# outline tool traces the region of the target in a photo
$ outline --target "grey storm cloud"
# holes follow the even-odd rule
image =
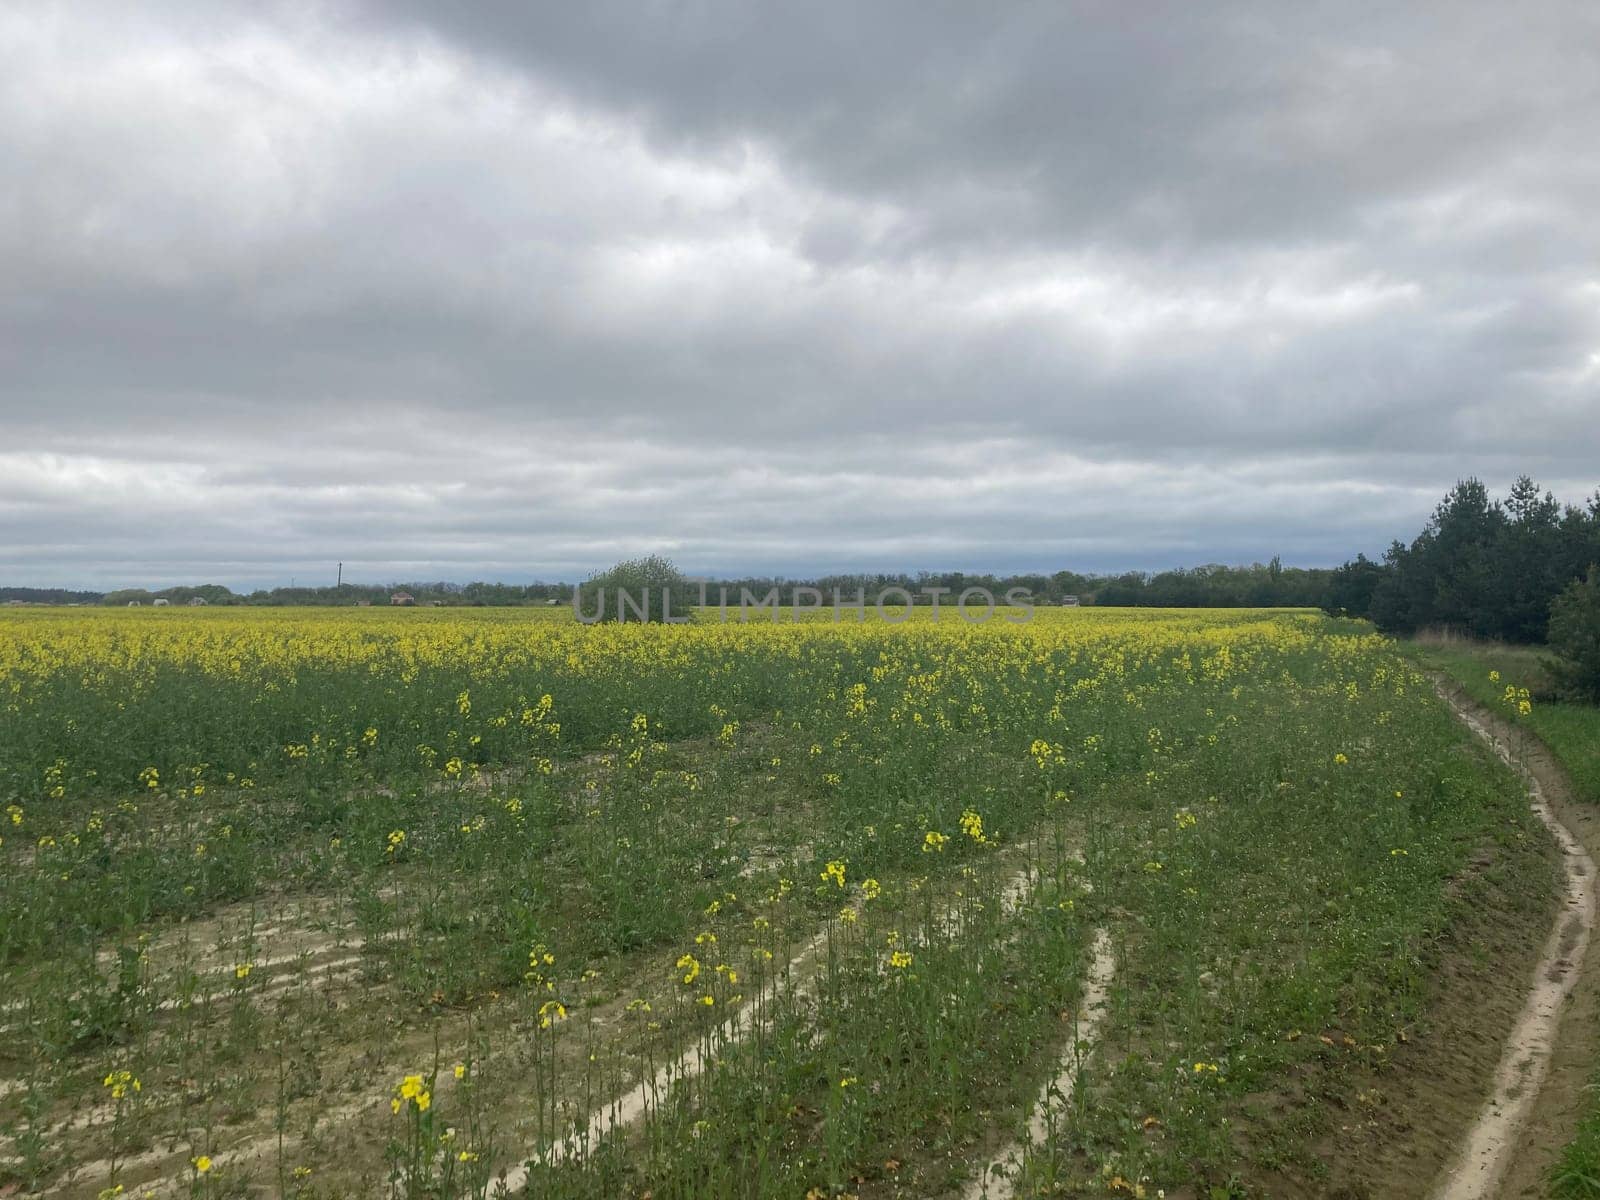
[[[1412,534],[1445,486],[1470,473],[1501,487],[1525,470],[1574,502],[1593,489],[1600,447],[1600,12],[1591,3],[1279,4],[609,3],[61,2],[0,10],[0,578],[19,583],[284,582],[345,561],[347,577],[576,577],[623,554],[661,549],[694,571],[803,573],[851,568],[1099,569],[1265,559],[1325,565]]]

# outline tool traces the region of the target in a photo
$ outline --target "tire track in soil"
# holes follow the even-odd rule
[[[331,943],[327,946],[311,948],[294,954],[266,958],[247,964],[251,973],[260,972],[267,981],[245,989],[244,997],[253,1002],[271,998],[293,989],[308,981],[328,975],[338,978],[354,973],[351,969],[364,961],[367,942],[358,938],[344,945],[353,952],[322,961],[317,955],[340,948]],[[231,1000],[230,980],[239,979],[235,967],[196,977],[196,993],[207,998],[198,1001],[171,996],[148,1007],[149,1013],[168,1013],[188,1007],[203,1007],[223,1004]],[[0,1023],[0,1035],[11,1034],[25,1027],[22,1021]],[[0,1090],[20,1081],[0,1080]],[[292,972],[283,972],[276,969],[286,965],[293,967]],[[78,1000],[81,994],[73,994],[66,999]],[[27,1007],[19,1004],[15,1011]]]
[[[701,1075],[708,1057],[707,1046],[722,1048],[742,1040],[749,1034],[756,1016],[780,996],[785,981],[815,967],[818,958],[826,948],[828,933],[825,929],[808,942],[763,989],[758,1003],[747,1003],[736,1015],[699,1040],[623,1096],[595,1108],[583,1133],[574,1133],[530,1159],[513,1166],[498,1177],[495,1186],[513,1195],[527,1183],[531,1162],[557,1162],[599,1142],[602,1137],[623,1132],[644,1117],[675,1086]],[[1009,876],[999,899],[1002,913],[1012,914],[1027,900],[1037,882],[1037,875],[1028,861]],[[934,922],[934,931],[945,937],[962,937],[958,909],[952,906]],[[794,988],[793,996],[805,999],[817,985],[815,971]],[[1024,858],[1030,860],[1035,846],[1031,844],[1019,848]]]
[[[154,1166],[157,1172],[138,1181],[136,1194],[156,1200],[187,1194],[192,1181],[184,1156],[171,1149],[155,1148],[121,1158],[120,1169],[141,1174]],[[256,1163],[279,1148],[278,1132],[246,1133],[241,1139],[209,1151],[215,1170],[238,1170]],[[336,1104],[318,1114],[316,1126],[323,1134],[348,1125],[377,1109],[387,1112],[387,1097],[376,1092]],[[646,1080],[617,1101],[612,1101],[590,1114],[590,1141],[613,1128],[612,1107],[626,1106],[625,1125],[641,1116],[655,1092],[646,1092],[657,1080]],[[109,1178],[110,1159],[101,1159],[75,1166],[69,1179],[61,1179],[45,1190],[52,1192],[101,1184]],[[658,1080],[665,1073],[672,1073],[669,1085],[694,1076],[702,1068],[703,1038],[689,1047],[656,1073]],[[766,987],[775,989],[786,975],[800,970],[826,947],[827,930],[821,931],[790,956],[785,968]],[[556,1161],[576,1151],[580,1134],[575,1132],[544,1152],[544,1161]],[[748,1005],[710,1036],[717,1037],[723,1028],[738,1024],[745,1032],[754,1010]],[[526,1161],[506,1173],[513,1193],[526,1181]],[[446,1094],[454,1085],[447,1072],[436,1081],[436,1093]],[[298,1147],[305,1139],[296,1132],[282,1139],[286,1148]],[[692,1059],[694,1070],[686,1072],[685,1065]]]
[[[709,1034],[701,1036],[648,1079],[591,1112],[587,1130],[570,1132],[563,1140],[540,1151],[532,1161],[558,1162],[607,1135],[635,1124],[671,1087],[698,1076],[705,1066],[707,1042],[719,1048],[748,1035],[757,1008],[753,1001]],[[138,1173],[176,1161],[174,1172],[161,1171],[138,1182],[137,1194],[147,1198],[177,1197],[187,1192],[192,1180],[181,1156],[170,1149],[157,1148],[123,1157],[120,1168]],[[242,1168],[273,1152],[279,1144],[276,1131],[247,1137],[210,1152],[216,1169]],[[783,981],[813,968],[827,944],[825,928],[801,946],[762,991],[763,1001],[769,1001],[783,985]],[[319,1115],[318,1127],[325,1132],[351,1123],[387,1101],[368,1097],[338,1104]],[[47,1192],[105,1183],[111,1163],[105,1159],[75,1166],[70,1180],[59,1180]],[[1032,889],[1034,874],[1026,864],[1011,875],[1000,899],[1004,910],[1013,910]],[[529,1160],[524,1159],[490,1182],[495,1191],[504,1183],[508,1193],[514,1193],[527,1182]],[[940,918],[946,935],[958,936],[951,909]],[[814,976],[799,984],[799,995],[806,995],[815,984]],[[437,1087],[448,1091],[452,1082],[446,1074],[437,1081]],[[297,1134],[286,1137],[285,1146],[297,1146],[303,1139]],[[1029,848],[1018,848],[1026,856]]]
[[[710,1034],[699,1038],[648,1079],[592,1111],[585,1130],[571,1132],[561,1141],[518,1163],[490,1183],[497,1190],[502,1183],[513,1193],[525,1183],[530,1162],[556,1162],[638,1122],[669,1089],[700,1074],[708,1057],[707,1045],[720,1048],[747,1036],[760,1006],[751,1002]],[[154,1166],[158,1172],[139,1181],[138,1194],[154,1197],[177,1196],[188,1189],[190,1181],[186,1167],[168,1175],[159,1165],[183,1159],[171,1149],[154,1148],[122,1158],[121,1168],[140,1176]],[[787,981],[810,970],[814,975],[798,985],[802,997],[815,986],[814,968],[828,941],[825,928],[791,955],[784,970],[775,975],[763,990],[763,1001],[770,1001]],[[1036,844],[1027,842],[1013,850],[1026,860],[1008,875],[1000,897],[1002,912],[1013,912],[1025,901],[1038,879],[1030,860]],[[218,1168],[242,1167],[277,1147],[278,1135],[274,1132],[237,1141],[210,1152]],[[70,1190],[104,1180],[111,1166],[108,1159],[74,1165],[69,1177],[54,1182],[46,1191]],[[370,1097],[337,1105],[322,1113],[318,1125],[324,1132],[358,1119],[376,1103]],[[938,932],[945,936],[961,937],[959,911],[954,905],[934,921]],[[322,964],[322,973],[338,979],[347,963],[360,962],[361,953]],[[287,990],[302,981],[291,978],[260,989],[257,994]],[[291,1134],[285,1145],[299,1144],[301,1137]],[[449,1078],[441,1078],[438,1085],[448,1088]]]
[[[1093,941],[1093,957],[1075,1013],[1075,1025],[1072,1038],[1060,1056],[1055,1074],[1044,1084],[1030,1112],[1025,1134],[991,1161],[964,1189],[961,1200],[1013,1200],[1026,1155],[1047,1143],[1054,1128],[1070,1106],[1080,1071],[1095,1047],[1116,970],[1116,960],[1108,931],[1103,927],[1096,930]]]
[[[1562,849],[1564,900],[1543,949],[1530,991],[1501,1053],[1489,1097],[1466,1134],[1460,1149],[1428,1193],[1430,1200],[1487,1200],[1509,1194],[1502,1188],[1512,1176],[1536,1187],[1549,1165],[1537,1160],[1550,1153],[1550,1145],[1529,1148],[1533,1113],[1549,1106],[1552,1090],[1544,1087],[1559,1046],[1575,1037],[1592,1042],[1593,1032],[1562,1021],[1579,978],[1591,975],[1596,964],[1587,961],[1595,915],[1595,864],[1586,847],[1558,815],[1548,791],[1566,796],[1565,780],[1548,758],[1537,771],[1511,751],[1506,724],[1459,693],[1440,686],[1440,694],[1459,719],[1526,781],[1530,806]]]
[[[233,967],[216,970],[200,979],[208,986],[192,1001],[172,996],[151,1006],[151,1014],[167,1014],[189,1006],[202,1013],[218,1013],[239,998],[252,1005],[277,1001],[288,994],[309,995],[316,988],[334,989],[350,982],[369,959],[366,950],[398,939],[390,933],[371,941],[351,933],[349,925],[328,929],[308,928],[286,920],[255,930],[256,940],[270,933],[303,939],[293,953],[263,955],[250,960],[252,974],[259,971],[260,982],[251,984],[235,996],[227,982],[235,977]],[[116,1106],[99,1102],[50,1125],[48,1135],[55,1143],[110,1124]],[[67,1190],[108,1178],[111,1164],[108,1158],[72,1164],[66,1173],[46,1187],[46,1194]],[[124,1156],[118,1160],[119,1170],[135,1171],[174,1158],[175,1150],[154,1148]],[[27,1087],[24,1078],[0,1079],[0,1100]],[[214,964],[234,957],[226,949],[204,953],[202,960]],[[15,1139],[0,1134],[0,1151],[13,1145]],[[0,1036],[21,1027],[15,1023],[0,1024]],[[152,1191],[142,1187],[141,1195]]]

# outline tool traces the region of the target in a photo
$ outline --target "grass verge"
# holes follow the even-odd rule
[[[1476,701],[1503,715],[1510,715],[1547,745],[1566,770],[1578,798],[1600,805],[1600,707],[1549,700],[1550,680],[1544,664],[1548,652],[1538,648],[1496,643],[1455,640],[1445,643],[1416,643],[1416,648],[1428,662],[1455,678]],[[1507,688],[1530,693],[1530,712],[1518,715],[1515,703],[1507,703]]]
[[[1577,799],[1600,804],[1600,707],[1540,701],[1549,684],[1541,650],[1495,643],[1454,641],[1443,644],[1423,644],[1416,647],[1423,661],[1438,668],[1460,683],[1475,700],[1516,721],[1520,729],[1543,742],[1568,775]],[[1552,1194],[1560,1200],[1600,1197],[1600,1075],[1598,1071],[1591,1086],[1589,1106],[1574,1136],[1562,1152],[1550,1179]],[[1519,697],[1525,689],[1532,699],[1527,713],[1519,712],[1515,700],[1508,703],[1507,696]]]

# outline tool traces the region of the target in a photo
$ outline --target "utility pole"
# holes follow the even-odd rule
[[[338,564],[338,573],[337,577],[336,588],[342,588],[342,560]]]

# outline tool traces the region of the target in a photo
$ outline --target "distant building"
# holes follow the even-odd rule
[[[356,602],[356,606],[361,607],[372,607],[372,601],[368,599],[358,599]]]
[[[127,602],[127,607],[137,607],[142,606],[143,602],[138,600],[131,600]]]
[[[204,597],[196,596],[187,601],[189,607],[200,607],[208,605],[208,601]]]
[[[1060,602],[1061,606],[1068,607],[1076,607],[1080,606],[1080,598],[1075,595],[1069,595],[1062,598]]]
[[[391,595],[390,602],[392,606],[410,606],[416,603],[414,596],[407,592],[403,591],[397,591]]]
[[[11,607],[20,607],[26,605],[25,601],[18,599],[12,599],[5,602],[6,606]]]
[[[153,606],[157,607],[170,606],[170,601],[166,598],[157,598],[152,601]]]
[[[547,606],[558,606],[561,602],[560,600],[553,598],[546,600]]]

